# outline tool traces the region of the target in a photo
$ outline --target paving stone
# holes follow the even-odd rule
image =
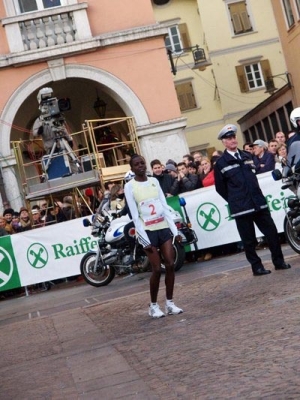
[[[147,316],[149,294],[144,292],[87,307],[64,311],[41,318],[25,321],[9,323],[1,327],[0,336],[1,354],[0,363],[1,385],[1,399],[127,399],[150,400],[271,399],[300,399],[300,354],[299,347],[300,325],[300,258],[292,256],[293,269],[285,271],[274,271],[267,259],[264,266],[272,269],[272,274],[262,277],[253,277],[249,267],[206,277],[199,276],[175,287],[175,302],[184,309],[184,314],[153,320]],[[164,305],[163,280],[159,295],[159,304]]]

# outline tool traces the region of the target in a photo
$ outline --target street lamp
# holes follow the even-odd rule
[[[99,117],[100,118],[104,118],[106,113],[106,108],[107,104],[101,99],[100,100],[99,96],[97,91],[97,98],[95,102],[94,103],[93,107],[95,111]]]
[[[194,65],[191,69],[198,69],[202,71],[206,70],[207,65],[208,66],[212,64],[208,61],[207,61],[204,49],[199,47],[200,46],[197,45],[188,47],[180,49],[183,52],[192,51],[193,58],[194,60]],[[177,70],[176,65],[175,65],[173,57],[173,53],[171,49],[167,49],[167,52],[171,66],[171,70],[174,76],[175,74],[176,76]],[[180,58],[182,53],[178,55],[175,54],[175,57]]]
[[[275,87],[273,78],[275,78],[285,76],[286,79],[282,78],[281,79],[285,81],[288,87],[290,88],[292,87],[290,73],[286,72],[284,73],[283,73],[271,76],[268,76],[266,80],[265,81],[265,85],[266,89],[265,93],[269,93],[271,95],[275,93],[278,89]]]

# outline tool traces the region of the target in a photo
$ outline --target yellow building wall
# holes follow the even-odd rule
[[[186,57],[180,57],[177,62],[178,72],[173,78],[175,83],[187,79],[191,79],[197,103],[197,109],[184,112],[183,116],[187,117],[186,137],[190,148],[223,148],[217,138],[218,131],[227,123],[233,123],[238,125],[236,121],[270,95],[261,89],[241,94],[235,67],[241,64],[241,60],[251,60],[251,58],[259,60],[268,59],[272,70],[272,75],[283,73],[286,67],[270,0],[255,0],[247,1],[247,5],[254,28],[253,32],[242,35],[234,36],[231,31],[231,25],[225,1],[213,0],[206,1],[200,0],[172,0],[169,4],[162,7],[154,6],[155,17],[159,21],[175,18],[180,18],[179,23],[187,22],[190,37],[193,45],[197,44],[205,50],[207,59],[213,64],[203,71],[193,70],[187,66]],[[244,141],[240,133],[239,140],[241,146]],[[275,85],[284,86],[280,82],[274,81]]]

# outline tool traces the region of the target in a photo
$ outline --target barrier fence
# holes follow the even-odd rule
[[[15,288],[72,276],[80,274],[79,266],[82,257],[87,251],[95,249],[98,241],[90,235],[90,229],[83,226],[81,217],[77,219],[0,238],[0,291],[9,290]],[[182,194],[186,201],[186,209],[194,230],[198,237],[197,248],[202,249],[240,241],[235,222],[230,215],[228,205],[217,193],[213,186]],[[270,172],[258,176],[259,183],[266,198],[272,216],[279,232],[283,232],[283,223],[286,205],[285,196],[294,196],[289,189],[281,190],[282,182],[273,180]],[[180,210],[179,202],[177,197],[166,199],[173,208]],[[257,237],[263,236],[257,229]]]

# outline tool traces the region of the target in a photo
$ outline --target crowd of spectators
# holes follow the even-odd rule
[[[23,206],[18,210],[14,210],[7,201],[2,215],[0,215],[0,236],[10,235],[46,226],[71,220],[79,217],[91,215],[95,212],[103,198],[102,192],[100,188],[94,189],[88,188],[78,197],[71,194],[65,196],[60,200],[45,200],[47,199],[40,200],[30,207]]]

